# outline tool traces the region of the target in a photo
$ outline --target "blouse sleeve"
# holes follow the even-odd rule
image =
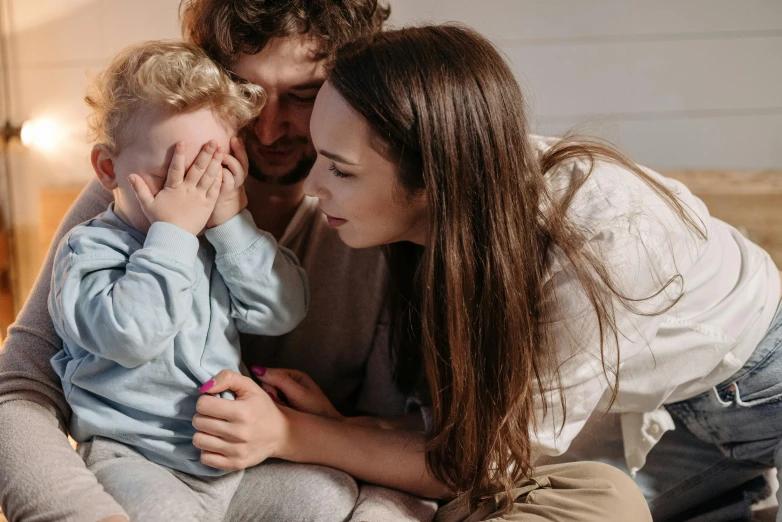
[[[549,277],[544,287],[544,296],[549,314],[547,324],[548,344],[552,350],[547,381],[537,397],[537,431],[533,436],[538,452],[547,455],[563,454],[594,411],[608,409],[619,371],[619,391],[633,384],[622,380],[622,365],[649,348],[662,322],[662,313],[675,303],[684,290],[684,273],[696,262],[702,241],[698,231],[688,224],[665,202],[644,183],[631,173],[608,167],[621,176],[621,184],[598,179],[574,200],[573,219],[587,231],[583,247],[604,262],[613,288],[629,302],[623,302],[604,284],[599,284],[598,292],[608,296],[609,311],[613,310],[616,333],[614,337],[609,321],[604,321],[601,334],[595,311],[584,289],[578,281],[573,265],[561,252],[555,252],[549,270]]]

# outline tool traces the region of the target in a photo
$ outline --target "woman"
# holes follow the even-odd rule
[[[681,184],[635,165],[607,146],[588,141],[540,139],[527,134],[520,91],[508,67],[486,40],[466,29],[446,26],[391,31],[341,49],[314,108],[311,129],[319,157],[306,185],[344,241],[355,248],[387,244],[394,289],[391,312],[395,335],[397,383],[423,406],[427,434],[398,428],[395,420],[381,423],[382,430],[339,418],[304,375],[278,370],[261,371],[261,382],[282,392],[296,410],[274,407],[256,391],[263,422],[246,429],[240,457],[221,436],[232,432],[232,422],[208,427],[220,415],[214,399],[202,398],[203,412],[195,420],[206,457],[219,467],[253,463],[268,456],[333,466],[368,481],[446,500],[458,494],[464,509],[523,510],[525,478],[546,475],[547,469],[533,466],[538,456],[562,453],[594,413],[621,412],[626,456],[631,469],[641,468],[652,447],[676,421],[695,438],[720,448],[731,459],[774,467],[782,437],[778,362],[782,320],[779,270],[764,251],[718,220]],[[248,393],[253,389],[224,374],[216,379],[215,392],[234,385]],[[517,505],[501,502],[509,493]]]

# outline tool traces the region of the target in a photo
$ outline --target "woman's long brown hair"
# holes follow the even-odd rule
[[[695,230],[699,228],[678,199],[666,188],[609,146],[596,141],[562,140],[541,156],[530,144],[521,89],[509,68],[494,47],[477,33],[461,26],[449,25],[402,29],[381,33],[343,47],[334,58],[329,79],[340,95],[370,123],[378,149],[398,165],[398,183],[406,194],[426,194],[430,219],[428,244],[423,247],[404,242],[387,246],[394,291],[391,295],[395,371],[398,385],[407,393],[422,387],[432,401],[426,460],[432,474],[456,492],[468,492],[472,505],[498,492],[508,491],[532,470],[531,437],[536,428],[535,396],[560,383],[545,326],[548,313],[543,294],[545,270],[555,251],[572,265],[597,318],[606,375],[613,374],[614,394],[619,380],[616,368],[608,368],[604,345],[618,334],[614,318],[615,299],[632,310],[637,299],[623,294],[612,282],[608,266],[584,247],[584,233],[567,219],[568,206],[585,179],[571,185],[566,196],[553,200],[547,190],[545,175],[573,160],[615,162],[641,178]],[[661,281],[661,291],[674,281]],[[618,353],[609,358],[618,364]]]

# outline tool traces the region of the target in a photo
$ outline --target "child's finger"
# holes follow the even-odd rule
[[[171,187],[175,187],[182,183],[185,175],[184,160],[184,155],[186,148],[185,142],[178,142],[175,146],[174,152],[168,171],[165,185]]]
[[[131,174],[128,178],[136,196],[142,207],[145,211],[154,201],[154,197],[146,183],[141,177],[135,174]]]
[[[206,195],[207,199],[212,200],[216,200],[220,193],[223,181],[223,175],[216,175],[213,180],[212,184],[207,191]]]
[[[233,137],[230,141],[230,147],[232,152],[232,156],[236,158],[239,162],[242,168],[245,173],[249,170],[249,161],[243,141],[238,137]]]
[[[216,178],[220,178],[220,182],[222,179],[222,160],[223,154],[219,148],[215,152],[206,170],[197,185],[198,188],[206,191],[210,189],[214,183]]]
[[[235,180],[233,175],[229,169],[223,167],[222,172],[222,180],[223,186],[227,189],[233,189],[235,186]]]
[[[247,171],[238,159],[230,155],[224,155],[222,162],[230,172],[235,181],[235,186],[237,187],[243,185],[247,175]]]
[[[194,186],[200,181],[210,164],[213,156],[217,148],[217,143],[215,140],[211,140],[203,145],[192,165],[188,170],[184,181]]]

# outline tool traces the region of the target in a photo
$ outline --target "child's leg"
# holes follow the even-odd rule
[[[79,445],[78,452],[104,489],[125,509],[132,521],[159,522],[191,522],[197,520],[205,520],[202,515],[203,509],[198,494],[194,492],[167,468],[151,462],[134,450],[120,443],[106,439],[97,437],[90,441]]]
[[[171,472],[185,484],[195,496],[201,508],[201,516],[199,520],[219,522],[223,519],[245,473],[244,469],[216,477],[199,477],[176,471]]]
[[[262,463],[246,470],[241,484],[232,501],[223,522],[266,521],[289,520],[327,522],[343,522],[349,518],[354,509],[359,489],[355,480],[348,474],[332,468],[321,466],[288,462],[275,459],[268,459]]]

